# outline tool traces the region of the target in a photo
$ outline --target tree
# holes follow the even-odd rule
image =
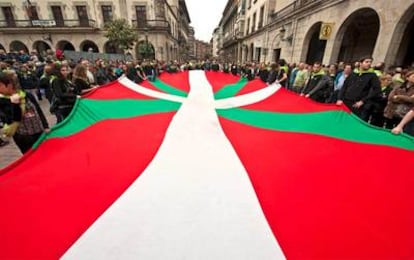
[[[117,19],[112,21],[105,24],[105,29],[106,31],[104,35],[110,41],[121,50],[126,51],[133,48],[134,43],[138,40],[138,33],[133,27],[128,24],[127,20],[123,19]]]

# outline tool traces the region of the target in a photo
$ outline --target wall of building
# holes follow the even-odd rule
[[[170,32],[165,30],[157,31],[148,31],[147,40],[154,46],[156,58],[164,60],[171,59],[177,59],[178,55],[178,51],[177,44],[179,27],[183,32],[185,39],[189,40],[188,30],[184,26],[189,26],[187,18],[183,19],[179,17],[179,0],[117,0],[113,1],[109,0],[77,0],[73,1],[67,0],[31,0],[31,4],[36,7],[38,15],[40,20],[53,20],[53,16],[51,6],[56,5],[62,6],[63,20],[75,20],[71,22],[79,20],[76,8],[76,5],[87,5],[88,19],[96,21],[90,28],[82,29],[76,27],[61,27],[54,29],[30,28],[21,33],[20,26],[15,29],[4,29],[0,28],[0,43],[8,52],[13,41],[20,41],[30,50],[34,48],[33,44],[37,42],[41,41],[49,45],[52,50],[58,49],[60,42],[64,40],[70,42],[74,47],[76,51],[80,51],[81,47],[85,40],[95,43],[101,53],[104,51],[104,47],[107,41],[103,34],[104,23],[103,22],[102,5],[112,5],[113,19],[125,18],[132,26],[136,26],[136,19],[137,21],[135,6],[140,5],[146,5],[147,20],[165,20],[169,22],[171,30]],[[0,0],[0,6],[10,6],[15,20],[29,20],[23,1]],[[144,32],[140,31],[138,43],[146,40]],[[161,12],[156,10],[158,4],[162,4]],[[0,20],[5,20],[3,13],[0,11]],[[136,51],[134,45],[133,56]],[[52,42],[47,38],[51,38]]]
[[[262,1],[258,0],[256,3],[252,3],[251,9],[246,9],[245,22],[250,17],[250,33],[242,39],[242,46],[239,50],[244,63],[247,52],[247,61],[251,61],[251,48],[253,43],[255,53],[257,48],[261,48],[260,62],[272,60],[272,51],[280,49],[280,57],[293,62],[306,61],[312,34],[320,31],[320,23],[333,23],[332,30],[330,36],[326,41],[326,46],[321,61],[325,63],[337,62],[340,55],[341,48],[347,29],[351,24],[363,32],[358,37],[360,42],[374,41],[372,50],[368,45],[361,44],[351,51],[354,58],[371,53],[376,61],[384,61],[389,64],[401,64],[405,51],[408,47],[412,33],[406,30],[408,24],[414,24],[414,0],[377,1],[367,0],[329,0],[325,1],[315,0],[279,0],[274,3],[276,13],[263,29],[251,34],[252,15],[255,11],[258,15]],[[374,25],[364,24],[368,20],[375,20],[379,21],[379,29],[378,36],[372,41]],[[297,12],[293,8],[294,3],[301,10]],[[355,16],[359,12],[363,13],[357,20]],[[367,13],[376,14],[369,17],[363,17]],[[272,9],[270,1],[264,1]],[[285,31],[284,36],[281,32],[282,27]],[[258,56],[253,53],[253,60]],[[257,23],[259,18],[255,18]]]

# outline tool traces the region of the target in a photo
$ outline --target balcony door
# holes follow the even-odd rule
[[[82,27],[88,27],[89,25],[89,20],[86,6],[76,6],[76,8],[78,15],[79,21],[79,25]]]
[[[53,6],[51,7],[53,16],[56,24],[56,26],[61,27],[65,26],[64,25],[64,20],[62,11],[61,6]]]
[[[39,20],[38,11],[37,13],[37,8],[38,7],[32,5],[28,6],[26,10],[27,10],[27,13],[30,20],[33,21]]]
[[[3,14],[6,21],[7,26],[10,27],[15,27],[16,25],[15,21],[11,8],[11,7],[6,6],[8,7],[2,7]]]
[[[139,28],[143,28],[147,27],[147,19],[146,6],[139,5],[141,6],[135,6],[136,11],[137,23],[137,27]]]

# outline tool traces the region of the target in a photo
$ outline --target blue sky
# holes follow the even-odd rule
[[[191,26],[193,26],[195,30],[195,38],[201,40],[206,41],[210,41],[212,34],[214,30],[218,25],[225,7],[227,0],[185,0],[190,17],[191,21]]]

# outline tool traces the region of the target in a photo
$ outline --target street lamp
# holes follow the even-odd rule
[[[283,41],[287,41],[291,46],[292,44],[293,36],[292,34],[287,37],[285,37],[286,31],[286,30],[283,25],[282,27],[279,32],[279,34],[282,42]]]
[[[277,37],[279,37],[281,42],[287,41],[291,47],[292,43],[293,37],[293,34],[290,34],[290,35],[286,37],[286,30],[284,26],[282,24],[282,26],[278,33],[274,36],[272,42],[271,40],[271,45],[268,47],[273,50],[275,42]]]

